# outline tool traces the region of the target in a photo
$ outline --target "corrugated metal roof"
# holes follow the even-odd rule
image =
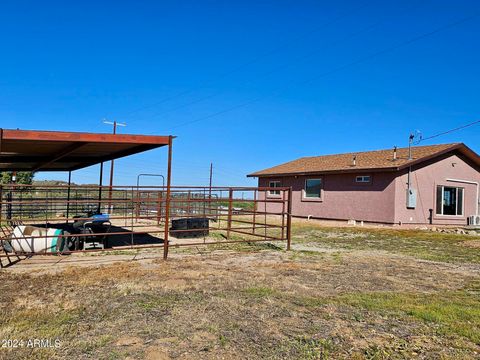
[[[170,140],[170,136],[154,136],[123,134],[114,134],[46,131],[0,129],[0,171],[72,171],[96,164],[168,145]]]

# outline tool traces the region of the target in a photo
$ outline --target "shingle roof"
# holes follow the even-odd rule
[[[462,143],[454,143],[450,144],[446,144],[412,147],[412,159],[408,160],[408,148],[397,148],[397,160],[393,160],[393,149],[380,150],[364,152],[309,157],[305,157],[247,175],[250,177],[257,177],[273,175],[305,174],[310,173],[342,172],[373,171],[395,171],[430,159],[451,151],[457,150],[466,155],[480,166],[480,156]],[[353,157],[356,157],[355,165],[353,165]]]

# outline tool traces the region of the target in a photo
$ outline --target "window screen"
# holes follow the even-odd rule
[[[320,198],[321,196],[321,191],[322,183],[321,179],[307,179],[305,182],[305,186],[304,193],[306,198]]]

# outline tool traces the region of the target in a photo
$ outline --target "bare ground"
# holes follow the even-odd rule
[[[387,358],[478,358],[480,354],[479,264],[474,261],[435,261],[383,248],[375,249],[352,246],[358,239],[371,239],[371,231],[382,240],[382,231],[371,229],[350,234],[343,230],[317,229],[320,233],[298,227],[295,233],[296,239],[293,251],[287,252],[273,246],[252,245],[230,246],[173,251],[168,261],[163,261],[159,249],[113,255],[73,255],[58,262],[59,258],[36,258],[0,272],[0,339],[60,339],[59,348],[0,348],[0,359],[38,358],[159,359],[299,358],[303,359],[334,358],[380,359]],[[453,237],[456,246],[465,248],[463,239]],[[331,241],[350,239],[351,247]],[[468,251],[480,251],[471,246]]]

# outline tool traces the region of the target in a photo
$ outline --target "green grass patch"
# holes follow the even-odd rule
[[[109,344],[109,343],[113,341],[113,336],[109,334],[104,334],[92,340],[84,341],[79,341],[77,345],[76,345],[80,350],[81,348],[81,352],[87,354],[91,354],[95,352],[95,350],[102,348]],[[118,359],[120,357],[109,357],[114,359]],[[115,354],[110,354],[111,356]]]
[[[135,303],[137,306],[145,310],[161,309],[164,310],[169,309],[174,307],[174,305],[182,301],[183,296],[179,294],[175,293],[170,293],[172,294],[167,294],[160,296],[149,295],[140,300],[137,300]]]
[[[232,201],[232,208],[240,208],[244,210],[253,210],[255,206],[255,204],[253,201],[249,201],[235,200],[236,201]],[[222,206],[225,207],[229,207],[229,202],[227,201],[215,201],[217,202],[212,202],[212,207]]]
[[[342,295],[332,300],[333,302],[340,303],[370,311],[383,312],[402,317],[410,317],[428,324],[435,325],[434,329],[441,335],[457,335],[468,339],[476,344],[480,344],[480,303],[478,294],[474,291],[470,291],[468,290],[454,291],[432,294],[386,293],[359,293]]]
[[[289,299],[289,301],[298,306],[300,306],[308,308],[316,308],[321,307],[329,303],[329,300],[325,298],[320,297],[302,296],[294,296]]]
[[[283,342],[280,346],[279,351],[285,358],[292,358],[309,360],[310,359],[328,359],[330,353],[334,352],[334,345],[330,340],[326,339],[317,339],[306,337],[297,337]]]
[[[421,259],[454,263],[480,263],[480,249],[466,246],[465,241],[479,239],[479,237],[469,235],[449,234],[420,230],[368,228],[342,228],[311,226],[293,224],[293,243],[306,243],[318,246],[354,250],[377,250],[412,256]]]
[[[285,248],[284,246],[273,244],[269,242],[250,242],[239,237],[231,237],[231,240],[238,241],[237,243],[226,243],[222,244],[220,241],[218,244],[209,244],[206,251],[225,250],[235,251],[242,252],[255,252],[263,250],[283,251]]]
[[[26,309],[24,310],[20,310],[10,314],[3,319],[1,319],[1,323],[5,326],[9,326],[13,330],[13,334],[22,335],[22,338],[30,337],[41,338],[60,338],[63,340],[64,336],[70,332],[78,321],[80,316],[78,311],[66,310],[49,311],[43,310]]]
[[[228,345],[229,341],[229,339],[224,335],[220,334],[219,337],[219,343],[221,347],[226,347]]]

